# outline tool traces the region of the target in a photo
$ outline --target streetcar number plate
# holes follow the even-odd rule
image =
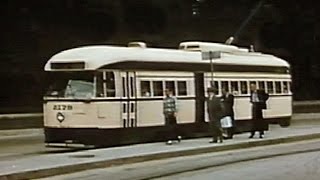
[[[54,105],[53,108],[53,110],[71,110],[74,108],[70,105]]]

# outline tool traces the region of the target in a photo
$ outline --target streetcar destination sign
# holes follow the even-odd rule
[[[206,52],[202,52],[202,60],[209,60],[221,58],[221,52],[219,51],[204,51]]]

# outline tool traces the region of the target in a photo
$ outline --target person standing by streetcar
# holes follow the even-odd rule
[[[233,138],[234,128],[235,123],[234,120],[234,112],[233,108],[234,104],[234,95],[233,95],[227,91],[226,87],[222,87],[222,94],[221,101],[223,105],[224,109],[224,117],[229,117],[231,118],[232,126],[230,127],[225,129],[225,131],[227,135],[226,139],[231,139]]]
[[[213,88],[208,88],[207,93],[208,91],[207,107],[209,118],[209,127],[212,134],[212,138],[214,138],[209,142],[212,143],[217,143],[219,139],[220,144],[221,142],[222,144],[223,140],[221,125],[220,121],[223,115],[223,106],[222,106],[220,98],[216,96],[218,92],[217,89]]]
[[[263,89],[257,89],[256,84],[254,84],[254,83],[250,85],[251,90],[250,101],[252,105],[252,127],[251,134],[249,137],[249,138],[253,138],[255,134],[256,131],[259,131],[259,137],[262,138],[264,137],[264,131],[265,127],[267,124],[267,122],[264,122],[263,117],[263,109],[266,109],[266,101],[268,100],[269,96]]]
[[[168,139],[166,143],[166,144],[171,145],[173,142],[173,140],[177,140],[179,142],[181,141],[181,137],[178,133],[177,122],[177,101],[176,97],[174,97],[171,89],[166,89],[165,92],[165,97],[163,103],[163,112],[165,119],[165,126],[166,126],[168,130],[166,136],[167,134]]]

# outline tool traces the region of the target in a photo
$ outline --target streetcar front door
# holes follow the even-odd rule
[[[132,127],[136,127],[137,125],[137,113],[136,115],[137,107],[137,103],[136,99],[137,95],[136,88],[136,81],[135,72],[123,72],[121,73],[122,81],[122,122],[121,122],[124,128]]]

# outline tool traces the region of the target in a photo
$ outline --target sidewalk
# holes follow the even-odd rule
[[[179,144],[174,144],[170,146],[166,145],[163,143],[154,143],[133,145],[127,146],[110,148],[89,150],[77,152],[58,154],[44,154],[15,160],[1,161],[0,164],[0,179],[4,178],[13,179],[24,179],[37,178],[90,169],[145,161],[159,159],[181,156],[192,155],[211,152],[215,152],[235,149],[274,144],[284,143],[311,139],[320,138],[320,125],[308,125],[299,125],[286,128],[280,128],[279,125],[270,125],[270,130],[266,134],[265,139],[248,139],[249,134],[246,133],[237,135],[231,140],[227,140],[222,144],[209,144],[209,138],[204,138],[184,140]]]

